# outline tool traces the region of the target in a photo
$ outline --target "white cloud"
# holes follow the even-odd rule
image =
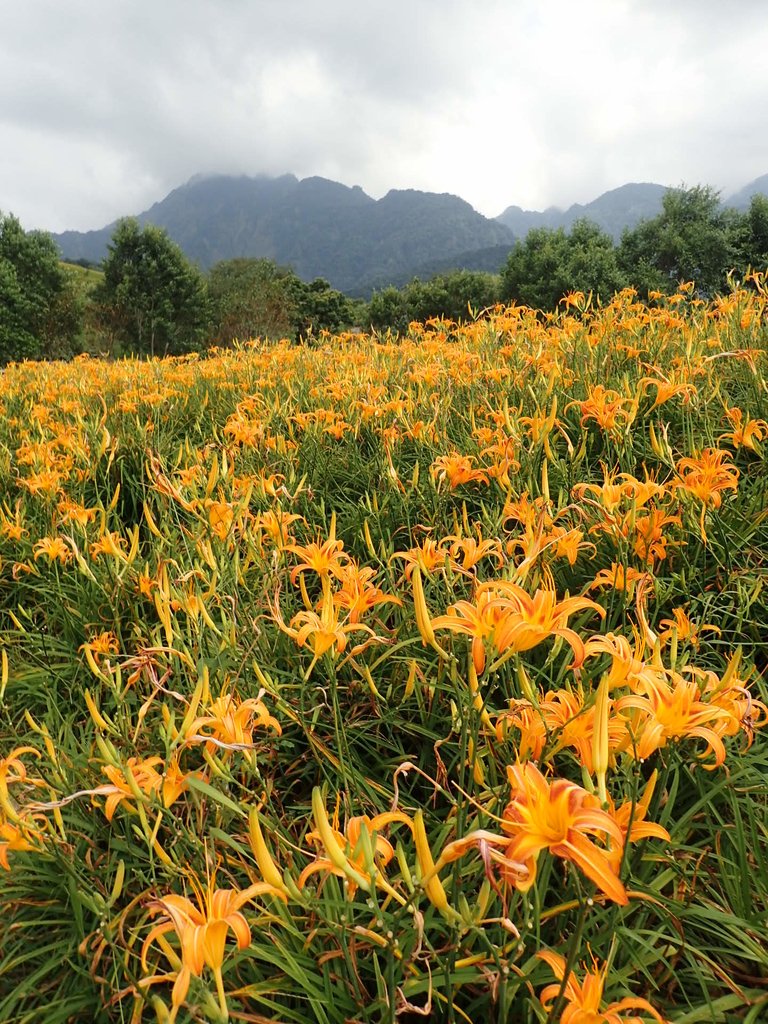
[[[583,202],[626,181],[709,183],[728,192],[768,171],[768,146],[758,117],[768,81],[768,8],[758,0],[732,5],[725,24],[720,3],[686,0],[672,4],[658,0],[523,0],[514,4],[501,0],[325,0],[231,0],[223,4],[194,0],[114,0],[99,6],[89,0],[29,0],[23,5],[0,0],[0,208],[17,213],[26,225],[53,229],[98,227],[122,214],[139,211],[197,172],[321,174],[380,195],[392,187],[455,192],[491,216],[513,203],[532,208]]]

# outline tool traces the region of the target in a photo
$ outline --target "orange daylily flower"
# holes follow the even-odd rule
[[[226,540],[232,528],[234,517],[234,511],[232,506],[229,502],[211,500],[207,504],[208,516],[208,520],[212,533],[220,540]]]
[[[471,572],[483,558],[491,557],[495,559],[498,567],[503,566],[504,558],[500,542],[497,538],[485,539],[472,537],[448,536],[441,543],[450,543],[449,552],[452,566],[464,572]]]
[[[746,678],[742,678],[740,671],[741,655],[739,651],[731,658],[721,678],[714,671],[688,667],[687,671],[699,681],[703,698],[710,704],[725,711],[726,715],[713,723],[713,728],[720,736],[735,736],[742,730],[747,738],[747,746],[751,745],[754,737],[754,730],[768,725],[768,708],[765,703],[753,697],[749,690]]]
[[[652,568],[655,562],[666,559],[668,545],[675,543],[665,533],[665,527],[672,525],[681,525],[680,516],[668,514],[663,508],[654,507],[649,509],[646,515],[634,515],[631,511],[625,518],[621,528],[622,533],[628,537],[633,533],[633,549],[638,558]]]
[[[248,754],[253,744],[253,733],[256,728],[272,729],[279,736],[282,731],[280,724],[268,711],[263,701],[257,698],[239,699],[235,693],[225,692],[206,707],[204,713],[194,718],[183,737],[186,744],[205,740],[205,749],[208,754],[214,754],[219,747],[223,752],[223,756],[227,757],[233,749],[245,749]]]
[[[15,541],[19,541],[28,531],[23,525],[21,503],[17,502],[13,514],[6,503],[0,509],[0,536],[2,536]]]
[[[563,304],[567,309],[572,306],[579,309],[584,306],[585,300],[585,292],[576,290],[566,293],[560,300],[560,304]]]
[[[40,759],[41,753],[36,748],[29,746],[20,746],[11,750],[4,758],[0,758],[0,811],[7,818],[14,822],[19,820],[19,815],[16,808],[9,798],[8,783],[20,783],[35,786],[43,786],[44,782],[40,779],[28,775],[26,766],[21,759],[22,755],[29,753]]]
[[[497,714],[495,727],[496,737],[499,742],[507,741],[510,737],[510,732],[514,729],[517,756],[520,761],[532,760],[536,761],[540,759],[549,737],[549,727],[545,717],[531,701],[524,699],[511,699],[508,710]]]
[[[558,1024],[641,1024],[641,1018],[633,1012],[632,1016],[626,1016],[624,1011],[641,1011],[643,1016],[650,1016],[660,1024],[666,1024],[664,1019],[647,1000],[639,997],[626,997],[601,1009],[608,967],[605,963],[600,970],[595,960],[592,971],[586,970],[583,982],[579,982],[573,970],[566,976],[566,960],[561,954],[544,950],[535,955],[548,964],[559,981],[544,988],[539,997],[545,1011],[550,1012],[562,989],[566,1001]],[[564,989],[562,984],[565,979]]]
[[[625,566],[620,563],[612,562],[610,567],[599,571],[587,589],[592,590],[601,587],[606,587],[621,591],[626,591],[631,599],[636,583],[645,578],[648,574],[629,566]]]
[[[361,567],[355,562],[351,561],[343,569],[341,589],[333,593],[332,600],[339,607],[347,610],[349,623],[354,624],[360,621],[361,616],[377,605],[388,603],[402,605],[402,601],[399,597],[387,594],[372,582],[376,574],[372,567]]]
[[[697,388],[689,382],[669,380],[653,377],[645,377],[638,383],[638,392],[643,393],[650,387],[656,387],[656,397],[650,411],[665,403],[674,397],[681,396],[684,405],[690,404],[692,397],[698,394]]]
[[[675,633],[678,640],[687,641],[696,649],[699,645],[699,636],[702,631],[706,630],[720,635],[721,631],[716,625],[704,623],[694,625],[683,607],[675,607],[672,611],[673,618],[665,618],[660,620],[659,624],[662,628],[658,635],[662,645],[666,644]]]
[[[285,478],[283,474],[276,473],[268,474],[262,471],[253,479],[264,496],[275,498],[281,493],[288,494],[284,486],[285,482]]]
[[[553,524],[554,519],[550,512],[550,504],[542,495],[530,500],[527,490],[519,498],[507,501],[504,506],[502,516],[503,528],[508,529],[507,524],[510,520],[528,528],[540,528],[547,531]]]
[[[71,560],[73,556],[71,549],[61,537],[43,537],[34,545],[35,561],[46,556],[50,562],[58,561],[65,564]]]
[[[718,440],[727,440],[735,448],[746,447],[758,454],[758,444],[768,436],[768,422],[762,419],[743,418],[745,415],[741,409],[725,407],[725,413],[732,427],[731,431],[721,434]]]
[[[555,526],[545,539],[549,545],[554,545],[554,558],[565,558],[571,566],[575,565],[580,551],[585,551],[591,549],[594,554],[596,549],[594,544],[584,540],[584,532],[578,528],[567,529]]]
[[[175,974],[172,996],[172,1010],[169,1020],[174,1021],[180,1007],[186,997],[192,976],[200,977],[206,965],[212,970],[216,983],[222,1017],[227,1020],[226,998],[223,986],[222,970],[228,933],[232,930],[240,950],[247,948],[251,941],[250,926],[241,911],[242,907],[256,896],[268,893],[284,900],[284,893],[266,882],[256,882],[244,890],[230,889],[215,889],[212,879],[204,889],[193,876],[192,881],[195,901],[176,894],[170,894],[154,900],[150,905],[150,913],[163,915],[166,919],[153,927],[143,943],[141,958],[143,970],[147,971],[147,954],[152,944],[170,932],[175,932],[181,947],[180,965]],[[174,975],[156,975],[142,980],[139,984],[144,987],[159,981],[173,979]]]
[[[532,416],[523,415],[519,416],[519,424],[524,426],[532,444],[535,445],[542,442],[546,457],[551,460],[554,458],[550,442],[550,436],[554,430],[563,436],[571,444],[561,421],[557,416],[557,396],[555,395],[552,401],[552,406],[549,412],[538,409]]]
[[[353,898],[359,884],[354,877],[355,872],[368,881],[368,890],[373,883],[383,887],[383,870],[394,857],[394,849],[391,844],[380,832],[391,823],[396,822],[412,825],[411,819],[401,812],[385,812],[372,818],[367,815],[351,817],[344,833],[330,825],[330,836],[319,829],[308,833],[306,838],[309,842],[324,848],[327,856],[319,856],[302,871],[297,882],[298,889],[302,889],[310,876],[318,872],[329,873],[348,880],[348,898]],[[370,866],[367,862],[363,832],[368,840],[376,870],[372,875],[368,873]],[[346,863],[344,867],[339,866],[338,850],[342,850]],[[328,849],[332,840],[337,846]]]
[[[294,522],[302,521],[302,517],[297,514],[285,512],[279,509],[272,509],[258,516],[255,521],[256,528],[262,533],[266,534],[274,547],[279,550],[284,549],[293,539],[290,528]]]
[[[118,640],[113,631],[104,631],[92,637],[86,642],[80,646],[79,650],[89,650],[97,663],[100,656],[107,656],[117,654],[119,649]]]
[[[660,663],[654,660],[650,665],[644,660],[645,640],[636,630],[632,646],[627,638],[610,632],[606,634],[593,636],[585,643],[587,656],[591,657],[603,653],[610,655],[612,662],[607,686],[611,689],[620,686],[627,685],[634,689],[641,687],[648,681],[652,683],[664,670]]]
[[[94,796],[105,795],[107,799],[103,808],[107,821],[111,821],[117,808],[122,801],[126,801],[130,804],[138,799],[137,792],[148,799],[154,795],[160,795],[164,806],[169,807],[175,802],[184,788],[186,776],[180,774],[173,762],[169,765],[169,769],[163,776],[156,767],[164,763],[162,757],[154,756],[141,760],[136,757],[130,757],[122,769],[114,765],[102,765],[102,772],[110,780],[109,784],[99,786],[90,791]]]
[[[339,609],[332,600],[322,603],[319,613],[310,609],[305,609],[299,612],[291,619],[290,624],[286,625],[276,601],[272,609],[272,615],[280,630],[293,638],[299,648],[309,643],[314,655],[313,664],[327,652],[332,652],[336,655],[343,653],[347,646],[349,634],[358,631],[366,632],[370,638],[354,648],[354,652],[359,653],[372,642],[384,642],[386,638],[378,637],[370,627],[360,622],[352,622],[348,616],[341,620],[339,616]]]
[[[474,456],[463,456],[456,452],[452,453],[440,456],[434,461],[430,469],[430,474],[438,485],[447,480],[451,490],[461,485],[472,482],[489,483],[488,474],[482,470],[473,468]]]
[[[676,468],[679,479],[676,486],[699,499],[705,507],[719,508],[722,501],[722,492],[729,489],[734,491],[738,490],[739,470],[731,463],[726,461],[731,454],[721,449],[705,448],[698,457],[681,458],[678,462]]]
[[[646,838],[656,838],[667,842],[671,840],[669,832],[662,826],[656,823],[645,821],[658,777],[658,773],[655,769],[647,783],[642,796],[637,802],[627,801],[616,808],[609,796],[605,809],[616,822],[624,838],[624,843],[634,843]],[[621,862],[621,851],[617,850],[611,851],[617,871]]]
[[[581,411],[581,421],[582,427],[591,420],[595,421],[601,428],[609,433],[619,432],[629,426],[636,417],[638,403],[637,398],[623,398],[615,391],[598,384],[591,389],[587,398],[582,401],[574,401],[569,405],[579,407]]]
[[[511,798],[503,813],[502,829],[511,838],[506,850],[507,857],[525,864],[528,874],[526,879],[513,878],[512,882],[520,890],[527,891],[535,882],[537,860],[543,849],[572,862],[610,899],[624,906],[628,901],[626,891],[616,872],[614,860],[610,852],[623,849],[623,838],[620,829],[612,817],[595,805],[595,798],[581,787],[565,779],[548,782],[535,765],[529,762],[507,768],[512,791]],[[611,850],[599,847],[589,838],[594,835],[603,835],[611,845]]]
[[[479,676],[485,668],[485,654],[484,641],[488,640],[499,655],[496,667],[511,654],[532,649],[552,635],[560,636],[568,642],[574,652],[574,665],[581,665],[585,655],[583,640],[567,626],[568,617],[577,611],[589,608],[604,616],[604,609],[588,598],[576,597],[558,600],[551,578],[545,586],[540,588],[531,596],[519,585],[506,581],[491,581],[477,585],[475,602],[460,601],[451,606],[446,614],[431,620],[432,630],[449,629],[472,637],[472,654],[475,669]]]
[[[726,708],[704,701],[700,687],[694,678],[688,678],[677,672],[656,673],[653,679],[643,678],[643,691],[619,698],[616,705],[618,710],[631,709],[636,713],[629,716],[631,732],[635,738],[636,757],[643,759],[667,745],[668,741],[691,737],[702,739],[715,758],[714,765],[704,765],[711,768],[721,766],[727,755],[720,736],[727,728],[726,723],[732,716]]]
[[[127,546],[127,542],[118,532],[114,531],[110,532],[104,531],[97,541],[93,542],[90,546],[90,553],[93,560],[103,553],[122,561],[127,561],[127,557],[124,550]]]
[[[471,650],[474,668],[479,676],[484,671],[486,658],[484,642],[492,637],[495,629],[499,611],[495,592],[487,588],[478,590],[475,602],[460,601],[449,607],[447,614],[429,620],[432,631],[439,629],[447,629],[453,632],[462,633],[472,638]]]
[[[658,483],[653,477],[648,477],[647,470],[643,481],[628,473],[621,474],[623,490],[626,497],[636,510],[642,508],[652,499],[660,499],[670,493],[666,485]]]
[[[517,700],[510,702],[510,710],[497,718],[497,738],[514,728],[520,732],[520,739],[518,757],[522,759],[539,759],[547,742],[552,742],[551,756],[566,748],[573,748],[580,762],[591,775],[594,771],[595,705],[585,706],[583,696],[568,690],[548,691],[535,707],[530,701]],[[610,714],[612,702],[609,700],[607,729],[609,758],[617,750],[626,734],[626,721]]]
[[[314,542],[307,545],[286,544],[284,548],[303,560],[291,570],[290,576],[291,582],[295,583],[298,576],[303,572],[310,571],[317,573],[323,581],[332,575],[340,579],[343,578],[345,564],[349,561],[349,556],[343,551],[344,541],[336,539],[335,532],[335,515],[332,522],[328,539],[322,543]]]
[[[39,838],[39,834],[31,822],[32,816],[45,820],[42,815],[26,815],[13,822],[0,820],[0,867],[7,871],[11,870],[8,854],[14,852],[27,852],[34,851],[39,848],[35,840]]]
[[[620,505],[626,494],[625,483],[618,482],[623,476],[615,471],[610,471],[603,465],[603,484],[583,483],[574,484],[571,491],[575,499],[583,499],[585,494],[593,494],[600,505],[609,515],[614,513]]]
[[[57,509],[61,517],[61,522],[77,522],[82,528],[95,519],[97,508],[88,508],[68,498],[61,498],[57,505]]]
[[[605,610],[593,601],[584,597],[567,597],[558,601],[553,581],[549,577],[544,586],[538,588],[532,596],[515,583],[500,581],[486,586],[497,586],[501,601],[506,607],[495,628],[493,638],[494,645],[501,656],[508,652],[523,652],[531,649],[550,636],[560,636],[568,642],[574,652],[574,665],[579,666],[583,662],[585,654],[583,640],[566,625],[571,615],[580,610],[591,609],[604,618]]]
[[[428,575],[436,569],[443,566],[450,551],[444,546],[450,537],[437,542],[430,538],[425,538],[421,545],[415,546],[407,550],[393,552],[390,559],[401,558],[406,562],[402,579],[410,580],[415,567],[419,566],[420,570]]]
[[[38,472],[32,473],[27,477],[20,477],[18,481],[20,486],[24,487],[32,494],[43,494],[54,495],[59,493],[63,481],[63,477],[61,473],[54,469],[43,469]]]

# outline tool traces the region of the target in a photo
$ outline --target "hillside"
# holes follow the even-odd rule
[[[624,228],[633,228],[640,220],[653,218],[661,212],[663,195],[668,190],[663,186],[651,183],[629,183],[603,194],[587,204],[574,204],[564,211],[551,207],[541,212],[524,210],[517,206],[511,206],[495,219],[507,227],[518,237],[523,237],[533,228],[562,228],[568,231],[576,220],[586,218],[597,224],[618,242]]]
[[[741,210],[745,210],[749,207],[751,200],[754,195],[761,195],[768,196],[768,173],[754,180],[732,195],[725,201],[724,205]]]
[[[291,174],[276,178],[225,177],[194,178],[137,217],[140,222],[163,226],[189,257],[206,269],[219,260],[241,256],[266,257],[293,268],[304,280],[322,277],[346,293],[359,294],[370,280],[387,280],[439,257],[444,260],[474,250],[513,244],[513,235],[504,225],[480,215],[465,201],[453,195],[393,190],[377,201],[359,189],[316,177],[299,180]],[[97,232],[66,232],[54,237],[66,259],[102,260],[115,225],[109,225]]]
[[[652,183],[629,183],[602,194],[589,203],[530,212],[512,204],[494,219],[484,217],[458,196],[411,190],[392,190],[377,201],[357,186],[352,187],[320,177],[301,179],[289,173],[279,177],[196,176],[136,217],[140,223],[152,223],[165,229],[191,259],[206,270],[219,260],[240,257],[265,257],[292,268],[303,279],[325,278],[333,286],[353,296],[367,296],[375,289],[454,269],[498,271],[515,241],[537,227],[570,229],[577,218],[591,219],[618,242],[623,230],[660,214],[666,187]],[[65,259],[99,261],[105,256],[115,223],[90,233],[69,231],[54,236]],[[746,209],[753,194],[768,194],[768,175],[763,175],[724,201],[724,205]]]

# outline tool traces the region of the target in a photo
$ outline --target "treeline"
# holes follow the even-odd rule
[[[521,304],[551,311],[566,294],[579,292],[606,300],[623,287],[633,286],[645,300],[655,292],[671,294],[681,281],[694,281],[699,294],[704,298],[728,290],[730,275],[742,278],[751,269],[768,268],[768,198],[756,194],[746,212],[720,206],[717,191],[705,186],[667,191],[660,215],[624,232],[618,245],[592,221],[578,220],[567,234],[564,229],[536,228],[518,241],[498,274],[458,271],[423,282],[415,280],[401,289],[386,288],[372,296],[368,318],[376,329],[402,329],[409,321],[442,315],[455,319],[466,319],[472,312],[498,302]]]
[[[700,295],[707,298],[728,289],[730,278],[768,267],[768,198],[756,194],[745,212],[720,206],[717,191],[705,186],[667,191],[661,215],[625,232],[618,244],[591,221],[577,221],[570,230],[537,228],[517,243],[498,273],[459,270],[375,292],[369,302],[348,298],[321,279],[305,283],[294,272],[267,259],[246,258],[221,261],[204,275],[162,229],[129,219],[118,222],[104,262],[98,270],[61,264],[53,239],[43,232],[24,232],[14,216],[0,216],[0,363],[28,358],[66,358],[83,351],[112,354],[169,355],[260,337],[307,339],[351,328],[404,331],[411,321],[441,317],[465,321],[497,303],[515,302],[543,310],[554,309],[565,295],[579,291],[605,300],[624,287],[633,286],[643,298],[674,291],[680,281],[693,281]]]
[[[52,236],[38,231],[25,232],[16,217],[0,215],[0,364],[26,359],[69,358],[84,351],[118,356],[128,354],[155,356],[176,355],[256,337],[308,338],[342,330],[360,318],[361,309],[322,279],[304,283],[290,270],[265,259],[234,259],[217,263],[206,276],[192,264],[162,229],[149,225],[142,227],[133,218],[118,223],[101,267],[62,264]]]

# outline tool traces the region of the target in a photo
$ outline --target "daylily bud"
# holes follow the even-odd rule
[[[413,692],[417,675],[417,664],[416,659],[411,659],[409,667],[409,671],[404,692],[404,699],[408,699]]]
[[[125,875],[125,861],[119,860],[111,893],[106,905],[109,910],[119,898],[122,891]]]
[[[420,567],[416,565],[413,570],[412,579],[414,594],[414,607],[417,626],[424,643],[431,646],[435,644],[435,637],[426,603],[421,577]]]
[[[416,848],[416,853],[421,875],[420,881],[428,898],[434,907],[448,920],[457,920],[459,916],[449,903],[446,892],[439,878],[439,867],[435,865],[431,852],[423,821],[423,813],[420,808],[416,813],[413,820],[413,832]]]
[[[151,513],[146,500],[143,504],[143,510],[144,520],[151,534],[159,539],[164,538],[158,527]]]
[[[0,676],[0,701],[4,698],[9,676],[9,665],[7,652],[4,647],[0,656],[2,666]]]
[[[312,803],[313,815],[317,830],[329,859],[333,865],[341,870],[349,879],[366,892],[370,892],[370,881],[352,866],[344,850],[336,837],[328,819],[320,788],[316,786],[313,790]]]
[[[608,729],[609,683],[610,674],[605,672],[598,687],[595,704],[593,732],[593,758],[594,770],[597,781],[598,795],[602,805],[607,802],[606,779],[609,757],[609,733]]]
[[[106,732],[113,731],[113,727],[101,713],[88,689],[84,689],[84,698],[92,719],[95,725]]]
[[[250,844],[263,879],[275,888],[284,893],[288,892],[281,875],[270,853],[263,835],[260,823],[258,810],[254,806],[249,812],[249,834]]]
[[[426,603],[421,576],[420,568],[417,564],[413,570],[412,578],[414,594],[414,606],[416,622],[424,644],[430,646],[448,661],[448,655],[437,643]]]

